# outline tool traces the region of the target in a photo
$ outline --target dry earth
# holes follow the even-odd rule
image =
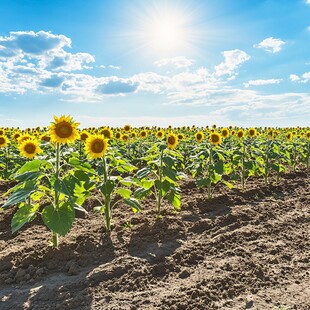
[[[51,234],[38,218],[13,236],[10,231],[10,221],[15,210],[11,209],[0,213],[0,309],[202,309],[310,309],[310,192],[309,171],[285,175],[279,184],[266,187],[258,178],[250,180],[244,193],[237,189],[229,190],[222,187],[218,188],[213,199],[208,201],[205,189],[196,189],[193,181],[189,180],[182,184],[183,210],[176,214],[168,204],[164,206],[164,216],[162,220],[155,219],[155,205],[151,200],[145,201],[144,212],[135,215],[124,206],[115,210],[115,227],[110,235],[103,233],[103,217],[91,212],[85,217],[79,216],[67,237],[62,239],[58,251],[47,246]],[[6,185],[1,183],[1,191],[6,190]],[[87,207],[91,210],[93,202]]]

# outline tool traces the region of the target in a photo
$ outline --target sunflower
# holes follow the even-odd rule
[[[252,138],[256,136],[257,134],[257,130],[255,128],[252,128],[248,129],[248,136]]]
[[[8,140],[7,136],[3,135],[0,135],[0,148],[5,147],[9,144],[9,138]]]
[[[12,137],[14,141],[18,141],[18,139],[20,136],[21,135],[19,131],[15,131],[12,136]]]
[[[131,125],[128,124],[123,127],[125,128],[123,128],[126,133],[130,132],[131,128]]]
[[[293,136],[292,132],[288,132],[286,136],[286,141],[289,141],[287,142],[291,141]]]
[[[129,140],[129,135],[127,134],[123,134],[121,138],[123,141],[128,142]]]
[[[159,139],[163,138],[164,134],[165,133],[161,130],[158,130],[156,133],[156,137]]]
[[[119,131],[115,133],[115,138],[117,139],[121,139],[122,136],[120,132]]]
[[[211,133],[210,138],[210,142],[214,145],[218,145],[222,142],[222,138],[220,134],[215,132],[213,133]]]
[[[227,138],[229,135],[229,129],[225,128],[224,127],[221,131],[221,134],[223,138]]]
[[[34,137],[28,133],[24,133],[20,134],[20,135],[18,139],[17,138],[18,144],[20,144],[25,141],[31,139],[35,138]]]
[[[310,140],[310,132],[309,130],[306,134],[307,139]]]
[[[179,141],[184,139],[184,134],[180,133],[177,135]]]
[[[51,138],[50,137],[48,134],[44,133],[40,136],[40,140],[47,142],[49,142]]]
[[[203,132],[200,131],[196,133],[195,136],[195,140],[199,143],[201,143],[203,141],[204,137],[204,136]]]
[[[94,134],[95,135],[90,135],[87,139],[85,145],[85,150],[89,157],[94,159],[103,157],[107,149],[108,145],[108,139],[106,139],[104,135]]]
[[[101,134],[105,136],[106,139],[111,139],[113,136],[113,132],[110,128],[106,127],[104,128],[100,131]]]
[[[25,158],[31,159],[35,157],[38,154],[42,152],[42,149],[40,148],[38,140],[34,138],[32,138],[30,139],[24,140],[19,146],[18,148],[22,156],[27,157]]]
[[[49,127],[49,130],[51,137],[52,142],[57,143],[63,144],[68,143],[73,143],[79,136],[79,134],[77,128],[79,125],[79,123],[73,121],[72,117],[70,115],[66,116],[62,116],[59,118],[56,116],[54,116],[55,123],[53,121]]]
[[[244,137],[244,132],[241,128],[239,131],[238,129],[237,136],[237,137],[241,139],[242,138]]]
[[[5,129],[4,128],[0,128],[0,136],[6,135],[5,134]]]
[[[148,134],[146,130],[142,130],[139,135],[140,135],[141,138],[146,138]]]
[[[81,141],[85,142],[89,136],[90,135],[89,132],[88,132],[85,130],[84,130],[80,133],[80,137]]]
[[[171,133],[167,135],[167,145],[169,149],[175,149],[178,143],[178,138],[175,134]]]

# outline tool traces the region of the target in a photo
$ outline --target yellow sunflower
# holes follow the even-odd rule
[[[90,134],[85,130],[84,130],[80,133],[80,137],[81,141],[85,142],[89,136]]]
[[[0,135],[0,148],[5,147],[9,144],[9,138],[8,140],[7,136],[3,135]]]
[[[224,128],[221,130],[221,134],[223,138],[227,138],[229,135],[229,129],[228,128]]]
[[[140,134],[139,134],[141,138],[146,138],[148,134],[146,130],[144,130],[140,131]]]
[[[49,142],[51,138],[50,137],[47,133],[43,133],[40,137],[40,140],[47,142]]]
[[[123,127],[125,128],[123,128],[126,133],[130,132],[131,130],[131,125],[128,124]]]
[[[211,133],[210,138],[210,142],[214,145],[218,145],[222,142],[222,138],[220,134],[215,132],[213,133]]]
[[[307,139],[310,140],[310,132],[309,130],[306,134]]]
[[[19,150],[21,155],[29,159],[31,159],[35,157],[38,154],[42,152],[42,149],[40,148],[38,140],[34,139],[36,138],[32,138],[30,139],[24,140],[18,147]]]
[[[21,133],[17,140],[18,142],[18,144],[20,144],[25,141],[31,139],[35,138],[34,137],[28,133]]]
[[[105,136],[106,139],[111,139],[113,136],[113,132],[110,128],[106,127],[104,128],[100,131],[101,134]]]
[[[254,128],[249,128],[248,131],[248,136],[252,138],[256,136],[257,134],[257,130]]]
[[[286,136],[286,139],[288,142],[292,140],[293,135],[292,132],[288,132]]]
[[[0,128],[0,136],[6,135],[5,134],[5,129],[4,128]]]
[[[238,129],[237,136],[237,137],[241,139],[242,138],[244,137],[244,132],[241,128],[239,131]]]
[[[156,133],[156,137],[159,139],[163,138],[164,136],[164,132],[162,130],[158,130]]]
[[[178,143],[178,138],[175,134],[171,133],[167,135],[167,145],[169,149],[175,149]]]
[[[100,135],[96,134],[88,137],[85,144],[85,151],[88,155],[89,157],[94,159],[103,157],[107,149],[108,145],[108,139],[106,139],[104,135]]]
[[[195,140],[199,143],[201,143],[203,141],[204,137],[204,136],[203,132],[200,131],[196,133],[195,136]]]
[[[129,140],[129,135],[127,134],[123,134],[121,137],[122,140],[126,142],[130,141]]]
[[[177,136],[179,141],[183,140],[185,136],[183,135],[185,134],[179,133]]]
[[[121,139],[122,136],[120,132],[119,131],[115,133],[115,138],[117,139]]]
[[[79,123],[73,121],[73,120],[71,116],[62,116],[59,118],[56,116],[54,116],[55,123],[53,121],[49,127],[49,131],[51,138],[52,142],[57,143],[63,144],[68,143],[73,143],[79,136],[79,134],[77,128],[79,125]]]
[[[19,131],[15,131],[12,136],[12,137],[14,141],[18,141],[18,139],[20,136],[21,135]]]

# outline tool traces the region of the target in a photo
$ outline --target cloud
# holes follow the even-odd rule
[[[40,31],[36,33],[33,31],[19,31],[17,32],[10,32],[10,35],[7,37],[0,37],[0,57],[10,57],[15,56],[21,53],[25,54],[29,54],[35,56],[44,54],[52,50],[57,50],[61,49],[66,46],[69,47],[71,46],[71,40],[67,37],[63,35],[55,35],[50,32]]]
[[[310,72],[306,72],[300,76],[294,75],[296,74],[291,74],[289,78],[292,82],[304,83],[308,83],[310,80]]]
[[[286,43],[280,39],[276,39],[272,37],[270,37],[263,40],[263,41],[258,44],[256,44],[252,47],[259,48],[261,48],[267,51],[272,53],[276,53],[281,51],[283,47]]]
[[[129,80],[120,79],[118,80],[111,80],[105,83],[98,85],[96,89],[96,92],[101,94],[108,95],[113,95],[131,93],[136,91],[139,85],[138,83],[133,82]]]
[[[257,80],[251,80],[243,84],[247,88],[252,85],[257,86],[273,84],[278,84],[284,79],[268,79],[262,80],[264,79],[261,79]]]
[[[307,29],[308,32],[310,32],[310,26],[308,26]],[[309,1],[310,1],[310,0],[309,0]]]
[[[215,75],[219,76],[226,75],[233,75],[235,74],[235,70],[243,63],[247,61],[251,58],[247,53],[241,50],[237,49],[228,51],[221,52],[224,57],[224,62],[221,63],[215,67]]]
[[[40,84],[41,86],[55,88],[60,86],[64,80],[64,78],[56,75],[53,76],[49,78],[44,79]]]
[[[300,80],[300,77],[295,74],[291,74],[289,77],[290,80],[294,82],[296,82]]]
[[[183,56],[176,56],[178,57],[170,58],[163,58],[159,60],[154,62],[154,64],[158,67],[168,66],[170,65],[174,66],[178,68],[185,68],[190,66],[193,65],[194,61],[193,59],[189,59]]]
[[[305,0],[306,4],[310,4],[310,0]]]

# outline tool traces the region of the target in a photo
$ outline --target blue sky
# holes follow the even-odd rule
[[[202,126],[216,124],[223,126],[233,125],[244,126],[310,126],[310,0],[183,0],[130,0],[99,1],[63,0],[0,0],[0,126],[12,126],[29,127],[48,125],[55,115],[69,114],[81,123],[81,127],[110,125],[119,126],[129,123],[135,126],[150,125],[195,125]]]

